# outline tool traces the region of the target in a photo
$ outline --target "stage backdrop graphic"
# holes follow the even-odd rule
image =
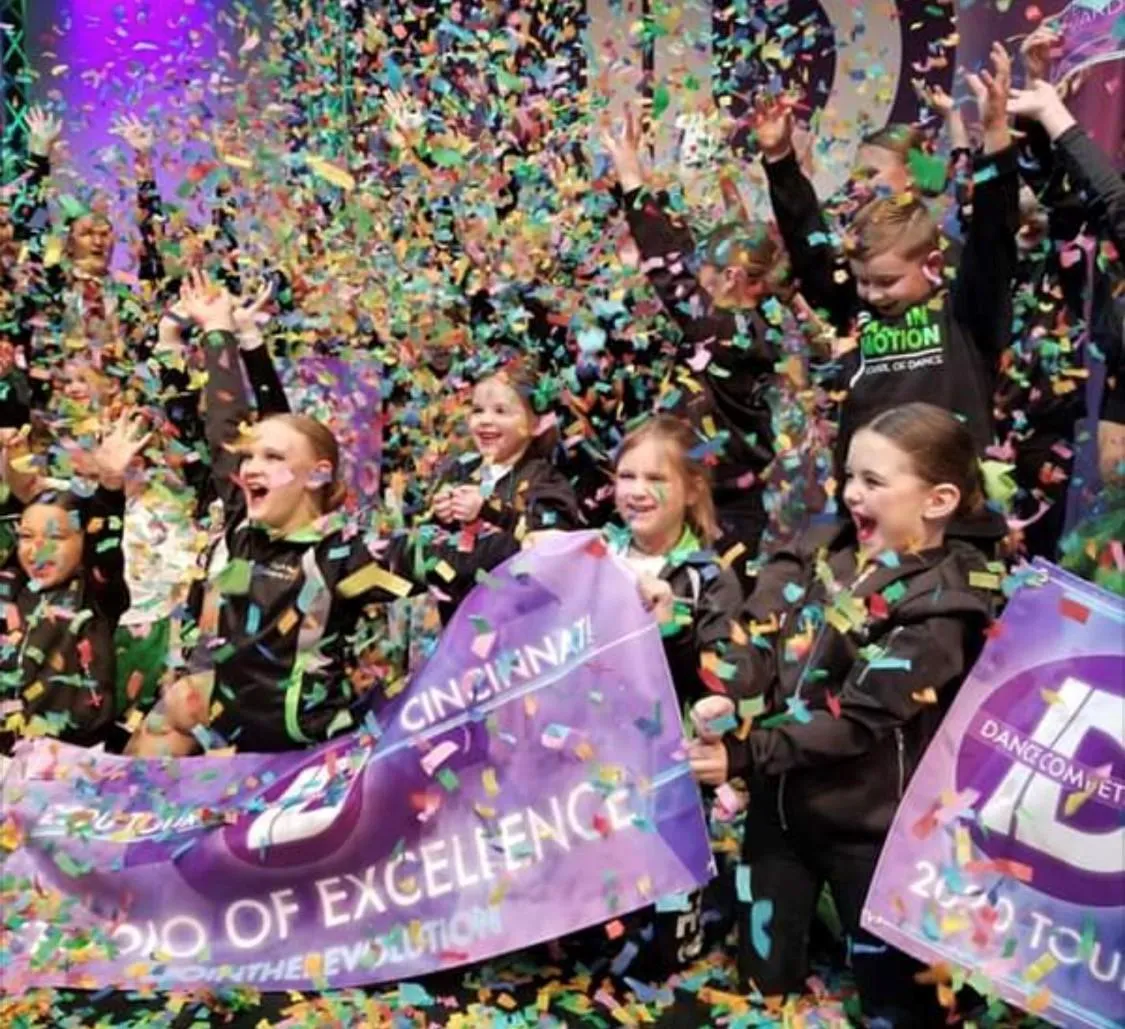
[[[866,903],[862,923],[874,933],[925,962],[951,964],[981,992],[997,989],[1003,998],[1061,1025],[1106,1029],[1121,1025],[1125,932],[1125,612],[1120,599],[1049,565],[1038,563],[1043,584],[1025,586],[1014,597],[912,779],[885,846]]]
[[[714,869],[699,794],[683,759],[681,722],[657,626],[639,602],[634,581],[595,533],[558,534],[489,575],[460,608],[431,660],[403,694],[350,735],[304,753],[142,761],[94,754],[43,740],[23,744],[3,785],[3,839],[8,850],[0,885],[6,944],[3,989],[14,994],[34,986],[251,985],[268,989],[311,989],[398,980],[531,945],[658,901],[666,909],[687,910],[685,892],[706,881]]]

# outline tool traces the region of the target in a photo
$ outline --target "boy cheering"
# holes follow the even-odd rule
[[[984,150],[974,161],[974,211],[952,285],[947,285],[939,227],[920,198],[908,192],[879,196],[858,212],[845,243],[846,266],[840,265],[813,190],[791,154],[792,119],[788,109],[759,121],[758,130],[774,211],[804,296],[829,317],[838,332],[851,336],[857,345],[840,354],[840,384],[845,389],[836,448],[837,484],[842,489],[843,459],[854,430],[882,411],[912,401],[925,401],[951,410],[963,420],[980,448],[992,439],[991,399],[996,362],[1010,335],[1010,292],[1017,261],[1018,191],[1016,156],[1011,141],[1006,108],[1010,86],[1010,59],[1002,46],[994,44],[991,55],[994,71],[967,76],[980,110]]]

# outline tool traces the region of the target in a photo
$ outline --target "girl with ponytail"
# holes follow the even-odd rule
[[[375,541],[349,523],[342,507],[345,496],[338,442],[330,430],[314,419],[290,412],[265,347],[239,353],[231,296],[194,273],[182,290],[182,306],[202,330],[207,370],[205,427],[215,486],[223,506],[222,530],[208,554],[205,573],[196,582],[186,608],[194,623],[185,634],[192,646],[184,673],[172,683],[129,747],[138,756],[182,755],[231,743],[241,750],[270,752],[301,748],[352,728],[357,720],[353,709],[368,702],[354,693],[347,673],[358,657],[351,643],[365,608],[424,589],[424,569],[452,567],[455,585],[516,552],[518,546],[502,534],[481,537],[469,555],[442,544],[436,533]],[[251,416],[240,366],[244,364],[260,409],[273,412],[245,432]],[[437,561],[423,551],[441,547]],[[452,584],[436,578],[433,584],[445,589]]]
[[[984,501],[977,453],[969,430],[950,411],[925,403],[910,403],[882,412],[852,435],[846,461],[847,523],[813,527],[770,558],[739,618],[745,643],[726,659],[735,666],[742,692],[756,694],[765,718],[752,723],[725,698],[705,698],[692,711],[700,738],[689,747],[689,761],[698,781],[714,786],[736,777],[747,782],[751,798],[742,851],[754,890],[745,903],[772,905],[771,947],[761,947],[750,930],[750,911],[740,910],[740,979],[769,996],[802,991],[807,974],[809,928],[821,888],[829,885],[846,933],[864,1019],[896,1026],[945,1025],[948,1013],[938,1005],[934,988],[917,984],[918,963],[868,934],[859,919],[879,856],[903,792],[982,645],[994,604],[988,590],[975,581],[987,568],[984,554],[951,532],[953,525],[981,511]],[[741,724],[727,732],[731,714]]]

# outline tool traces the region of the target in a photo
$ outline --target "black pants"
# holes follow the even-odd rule
[[[848,942],[849,963],[855,978],[864,1017],[896,1027],[934,1027],[943,1025],[945,1013],[937,1002],[934,986],[919,986],[913,978],[924,966],[860,928],[860,915],[882,845],[878,842],[833,840],[784,830],[775,818],[752,805],[742,854],[749,865],[752,901],[772,900],[773,916],[768,928],[769,946],[751,937],[750,908],[742,906],[739,919],[739,972],[743,988],[749,990],[751,981],[764,996],[804,992],[807,975],[810,928],[824,883],[830,887]]]

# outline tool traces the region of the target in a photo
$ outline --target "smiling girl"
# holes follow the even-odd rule
[[[615,468],[615,506],[625,529],[606,529],[610,547],[635,575],[642,601],[659,623],[665,655],[679,702],[686,708],[702,698],[718,695],[734,704],[746,696],[743,681],[729,679],[723,671],[734,648],[731,633],[743,598],[736,573],[720,564],[713,548],[719,532],[707,469],[691,453],[702,441],[687,422],[664,414],[650,419],[624,438]],[[639,951],[627,969],[630,976],[660,982],[701,955],[703,946],[702,891],[693,891],[677,910],[646,909],[625,920],[624,944],[634,943]]]
[[[41,490],[23,510],[18,529],[17,568],[6,569],[0,578],[6,632],[0,645],[0,754],[7,753],[20,735],[48,735],[82,746],[104,741],[113,722],[115,677],[114,631],[129,602],[121,540],[126,470],[150,438],[135,420],[124,415],[93,454],[99,487],[88,499],[68,490]]]
[[[700,782],[716,784],[738,776],[749,782],[751,801],[742,860],[749,865],[754,902],[772,902],[771,946],[763,952],[745,931],[739,956],[741,977],[767,995],[802,991],[806,977],[808,929],[822,884],[828,882],[850,941],[851,962],[865,1015],[900,1026],[942,1023],[933,992],[913,983],[914,963],[860,929],[860,912],[887,832],[910,777],[980,649],[990,614],[990,598],[971,583],[986,561],[974,547],[947,534],[952,519],[973,513],[983,502],[976,454],[968,431],[952,414],[931,405],[914,403],[887,410],[857,432],[849,445],[845,497],[851,516],[848,523],[811,530],[767,564],[743,613],[766,645],[744,647],[739,663],[746,687],[764,695],[771,726],[723,737],[707,729],[710,720],[730,711],[714,698],[701,702],[692,713],[702,737],[689,748],[692,768]]]
[[[614,547],[636,576],[642,599],[661,625],[664,647],[679,700],[686,705],[717,691],[726,693],[727,685],[703,666],[705,653],[721,660],[731,647],[731,625],[743,600],[735,573],[720,566],[712,547],[719,533],[710,484],[704,466],[689,455],[700,442],[687,422],[670,416],[656,416],[631,433],[622,444],[616,464],[615,507],[628,532],[611,538]]]
[[[517,544],[533,531],[576,529],[580,520],[576,495],[567,478],[548,460],[556,437],[553,429],[540,430],[540,420],[531,402],[536,383],[531,373],[521,365],[514,363],[480,381],[473,390],[468,426],[476,452],[452,464],[431,505],[435,519],[446,527],[464,529],[475,535],[478,531],[499,530]],[[442,604],[442,620],[449,620],[450,604]]]
[[[223,504],[223,529],[208,557],[205,578],[197,583],[188,606],[196,625],[187,674],[172,683],[129,747],[138,756],[182,755],[228,742],[242,750],[267,752],[297,749],[353,728],[357,708],[369,702],[355,692],[349,672],[362,660],[354,641],[365,608],[421,589],[419,568],[436,566],[425,554],[436,532],[375,540],[346,519],[339,447],[333,434],[316,420],[296,414],[272,414],[244,433],[250,412],[241,370],[249,355],[238,350],[233,300],[225,290],[213,288],[200,273],[192,273],[182,292],[182,307],[203,331],[207,365],[206,428],[215,485]],[[479,538],[470,554],[448,547],[439,554],[455,571],[455,581],[471,580],[477,567],[491,567],[518,549],[500,533]]]

